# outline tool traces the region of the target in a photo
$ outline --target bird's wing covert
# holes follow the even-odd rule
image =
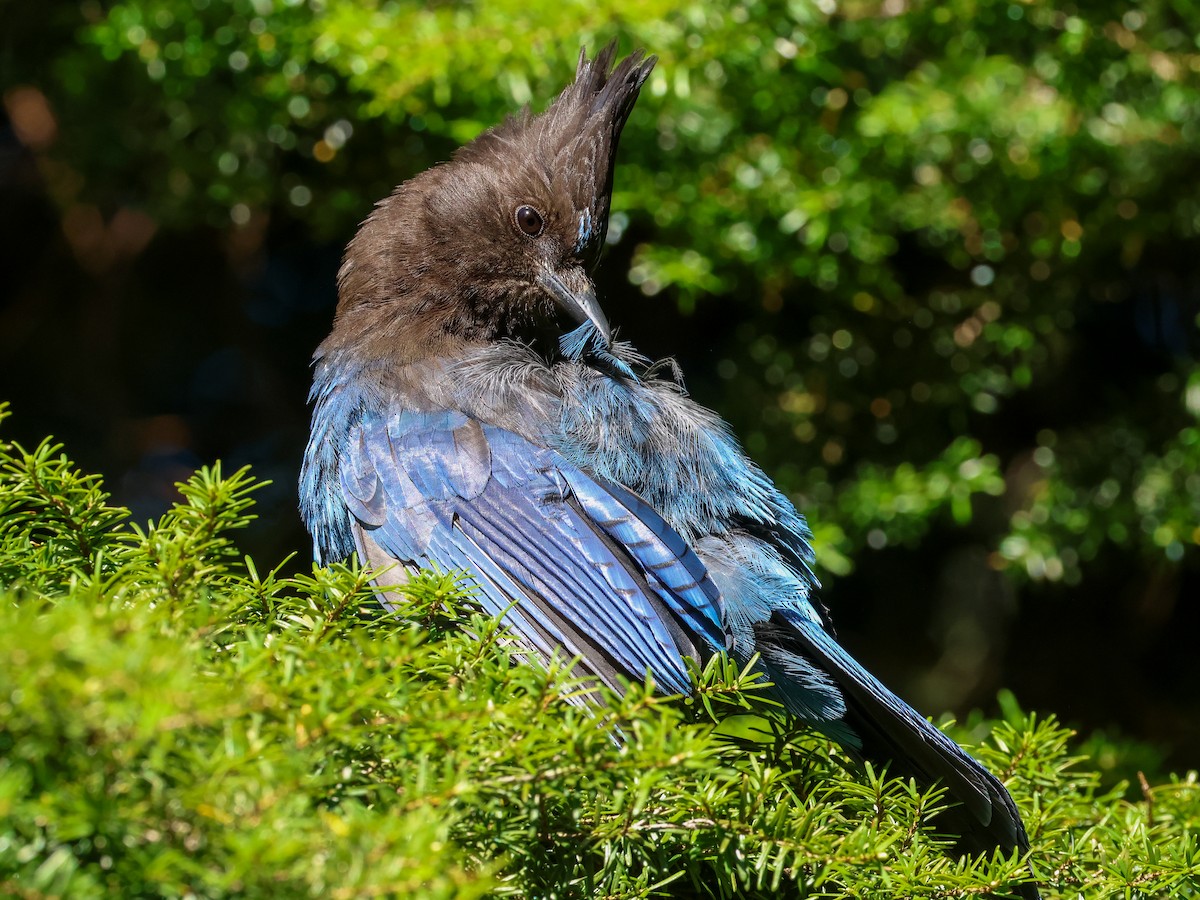
[[[580,657],[584,671],[617,688],[616,674],[641,680],[648,672],[664,689],[681,693],[690,690],[683,655],[706,656],[727,646],[722,600],[699,558],[653,509],[631,492],[588,475],[554,451],[454,411],[401,413],[364,419],[350,436],[341,463],[341,491],[360,535],[403,564],[422,565],[430,562],[467,572],[477,582],[481,604],[492,614],[506,613],[507,622],[543,660],[556,653]]]

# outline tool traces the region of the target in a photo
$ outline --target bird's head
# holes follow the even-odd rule
[[[446,341],[485,341],[518,336],[555,322],[559,310],[576,323],[589,324],[606,344],[610,328],[596,299],[590,275],[597,262],[607,229],[615,156],[620,133],[656,60],[636,52],[613,67],[615,42],[590,59],[581,54],[575,79],[543,114],[535,116],[526,111],[489,130],[458,150],[449,161],[408,180],[378,206],[350,244],[339,277],[339,308],[332,341],[365,341],[385,352],[385,343],[410,355],[430,354]]]

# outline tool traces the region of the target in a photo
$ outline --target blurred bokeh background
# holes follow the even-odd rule
[[[0,0],[0,397],[14,402],[6,433],[29,446],[51,433],[141,521],[163,512],[180,477],[217,458],[271,480],[243,546],[267,569],[292,552],[291,567],[307,567],[308,542],[295,511],[295,479],[307,431],[308,357],[331,323],[340,251],[375,199],[525,103],[540,110],[571,77],[580,46],[644,47],[661,58],[623,136],[608,250],[597,280],[612,322],[649,355],[678,358],[693,396],[724,414],[754,456],[811,517],[827,601],[851,650],[926,713],[994,708],[999,688],[1076,726],[1147,742],[1173,767],[1200,763],[1200,10],[1187,3],[933,2],[545,0],[428,4],[389,0]]]

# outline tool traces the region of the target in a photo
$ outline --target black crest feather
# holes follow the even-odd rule
[[[575,78],[543,113],[533,116],[528,108],[485,132],[455,153],[455,161],[492,163],[499,159],[512,160],[514,155],[538,165],[555,188],[569,192],[577,209],[590,211],[592,227],[581,250],[598,252],[606,231],[616,155],[620,136],[642,88],[658,59],[637,50],[613,66],[618,46],[615,39],[589,59],[585,50],[581,50]]]

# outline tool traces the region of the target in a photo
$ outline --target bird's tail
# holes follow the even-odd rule
[[[1010,854],[1015,848],[1024,853],[1029,849],[1028,839],[1016,805],[1004,785],[967,753],[860,666],[819,624],[791,610],[776,610],[760,641],[799,655],[826,672],[840,690],[846,705],[845,721],[857,736],[859,745],[847,748],[866,759],[888,764],[891,776],[911,777],[923,787],[938,783],[946,787],[953,805],[938,816],[937,824],[946,831],[960,836],[957,848],[964,855],[990,854],[997,847]],[[1037,886],[1028,882],[1018,889],[1024,900],[1039,900]]]

